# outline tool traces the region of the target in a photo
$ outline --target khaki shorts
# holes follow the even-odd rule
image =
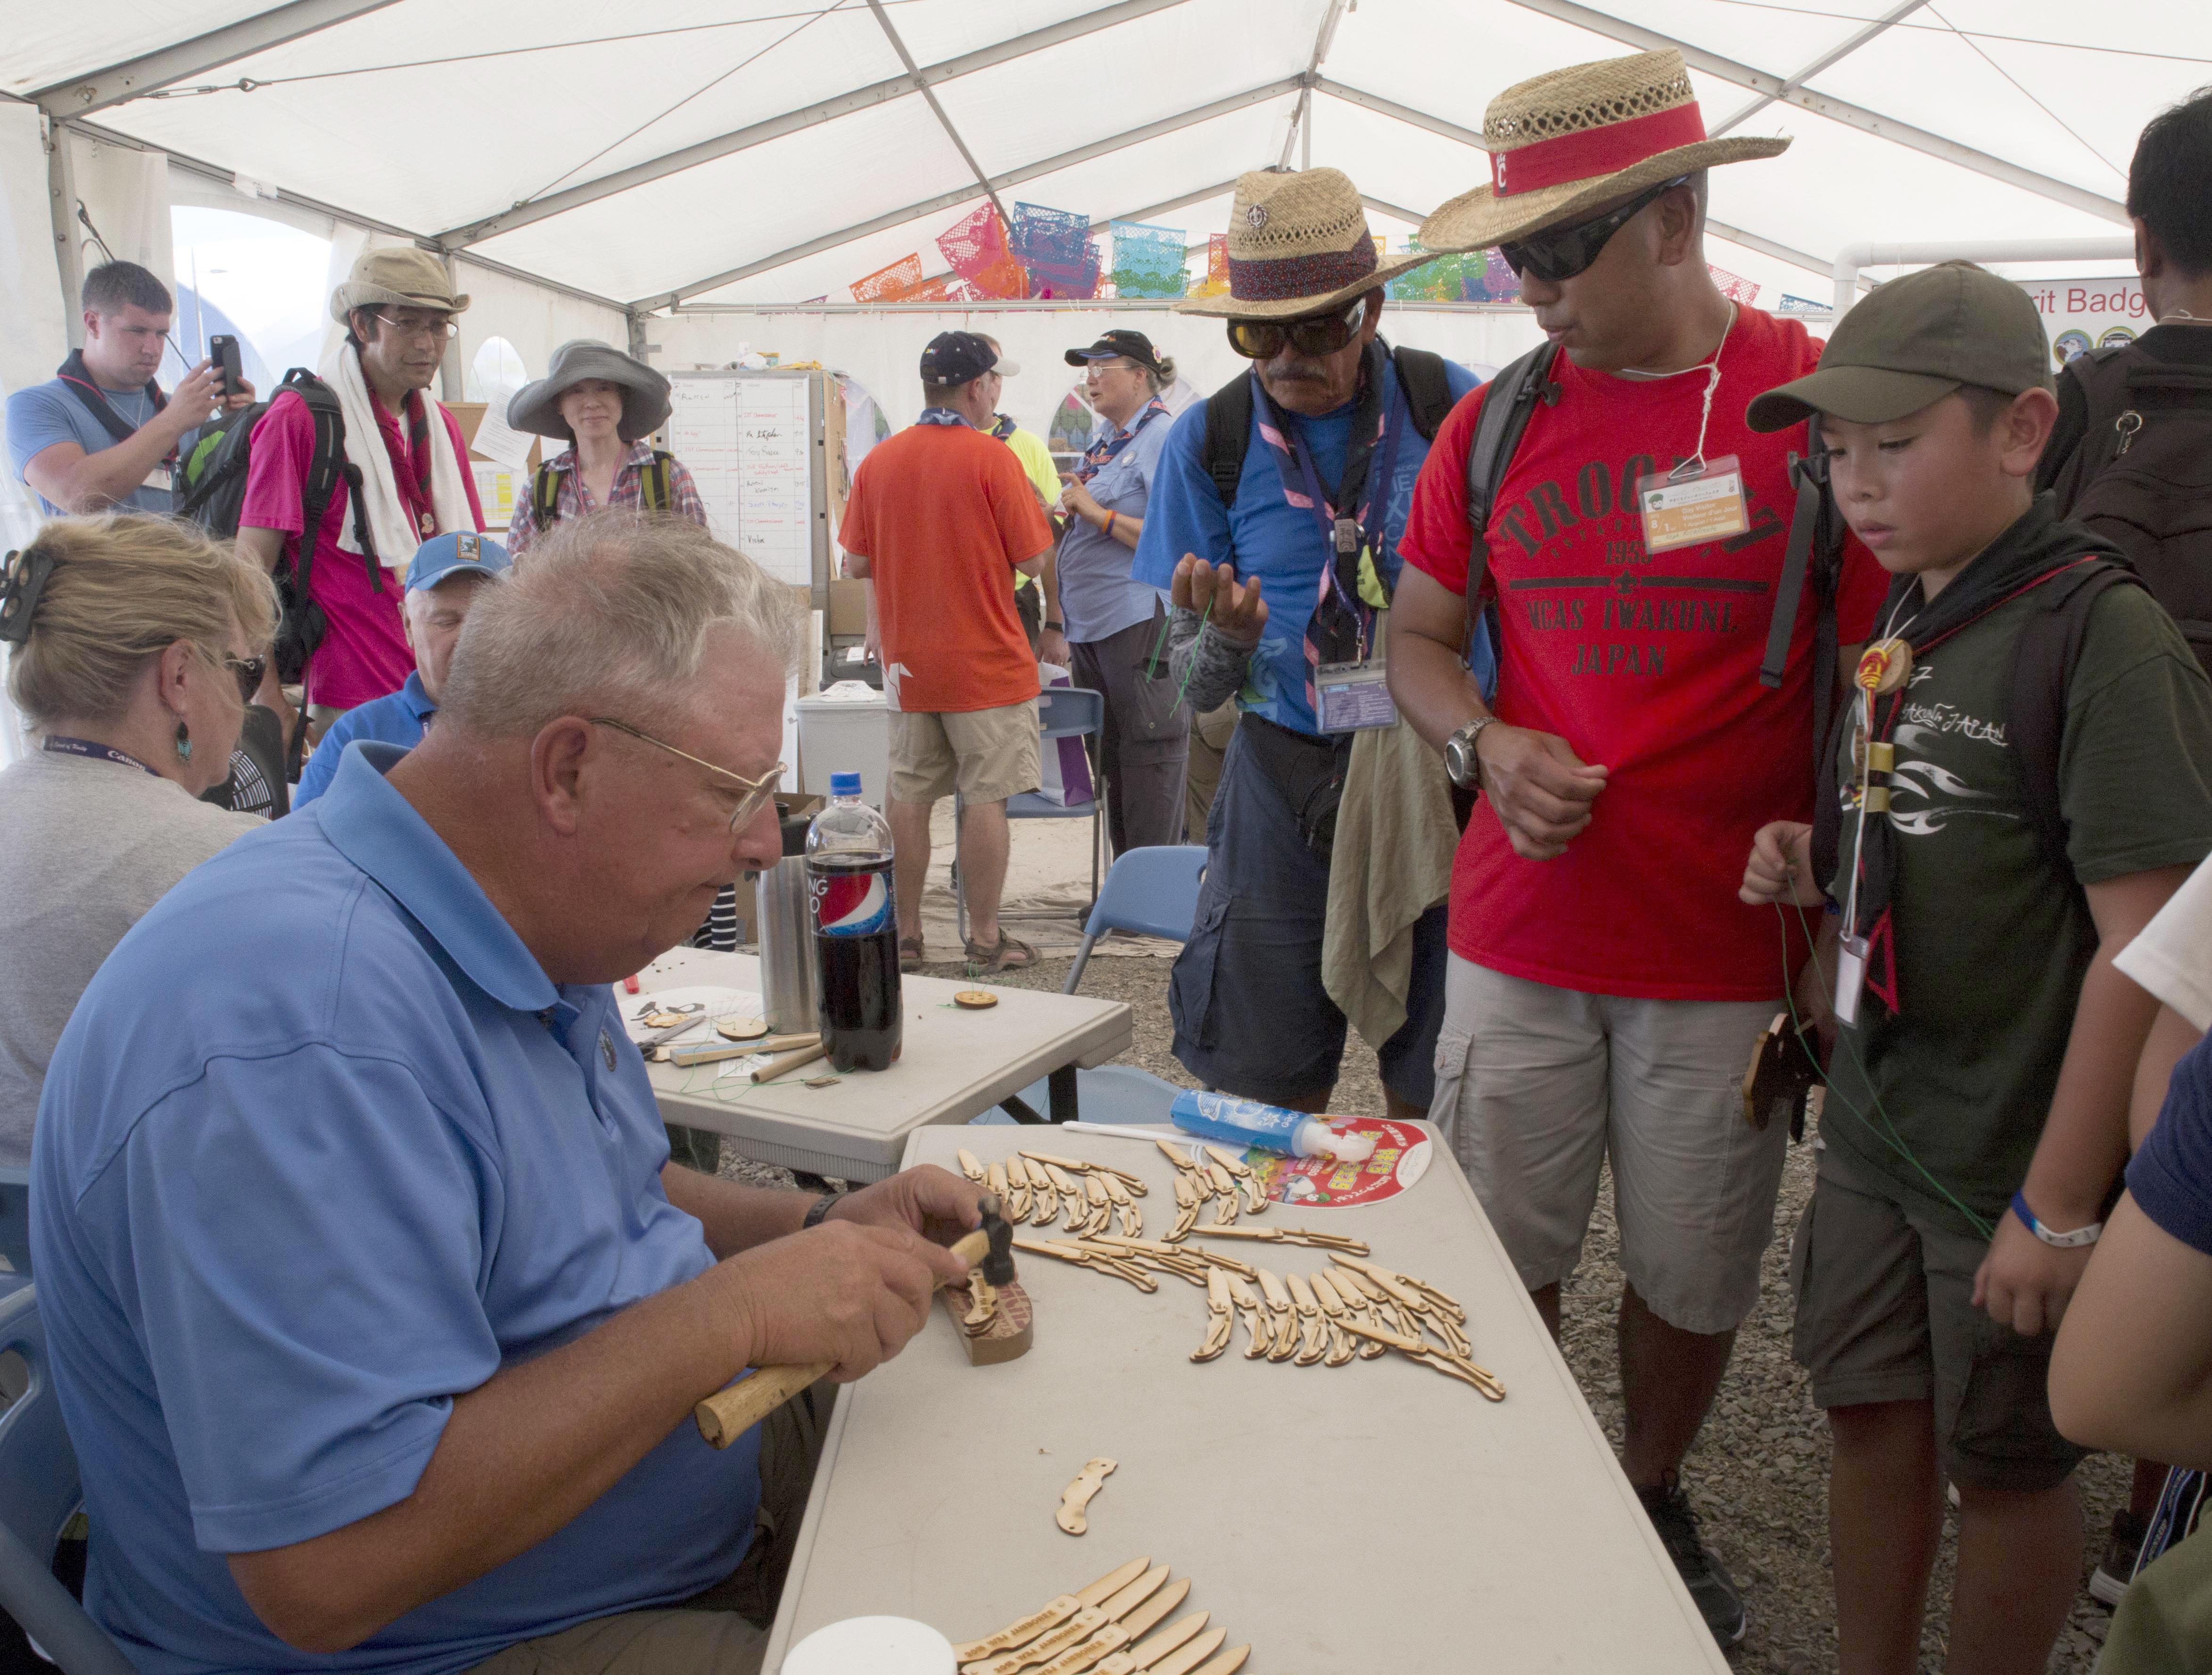
[[[1755,1305],[1788,1138],[1785,1124],[1755,1132],[1743,1119],[1740,1086],[1755,1042],[1774,1015],[1776,1003],[1643,1000],[1591,994],[1526,981],[1479,966],[1455,954],[1449,963],[1431,1118],[1450,1142],[1522,1283],[1533,1290],[1565,1280],[1577,1265],[1605,1160],[1612,1164],[1620,1260],[1628,1281],[1656,1315],[1683,1331],[1709,1335],[1734,1329]]]
[[[824,1381],[801,1392],[763,1421],[760,1452],[761,1499],[753,1540],[737,1570],[721,1583],[674,1605],[620,1612],[508,1647],[468,1672],[468,1675],[757,1675],[763,1660],[769,1631],[795,1546],[834,1400],[834,1387]]]
[[[1802,1216],[1792,1252],[1791,1277],[1796,1302],[1793,1354],[1811,1374],[1813,1398],[1820,1409],[1907,1400],[1932,1403],[1939,1462],[1947,1477],[1966,1487],[2031,1492],[2057,1487],[2087,1453],[2057,1434],[2050,1412],[2046,1382],[2053,1336],[2022,1337],[1972,1304],[1975,1274],[1990,1250],[1988,1242],[1907,1202],[1874,1170],[1831,1147],[1823,1150],[1814,1191]]]
[[[968,803],[990,803],[1037,789],[1041,783],[1041,740],[1036,700],[969,712],[890,713],[890,797],[908,803],[930,803],[957,790]]]

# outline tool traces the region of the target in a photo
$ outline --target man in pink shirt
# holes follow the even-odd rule
[[[412,247],[367,251],[331,299],[331,316],[347,327],[347,338],[321,369],[344,418],[343,453],[339,472],[312,539],[303,534],[316,422],[297,391],[281,391],[254,429],[238,536],[240,551],[272,573],[289,567],[296,583],[304,568],[308,609],[298,636],[310,723],[317,734],[349,709],[399,690],[415,665],[401,620],[399,574],[423,539],[453,530],[482,532],[483,520],[462,436],[452,415],[426,394],[470,298],[454,294],[442,263]],[[278,709],[289,730],[295,719],[272,668],[260,700]],[[288,635],[279,630],[280,661]]]

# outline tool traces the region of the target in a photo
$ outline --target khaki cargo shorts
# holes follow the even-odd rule
[[[1012,795],[1036,789],[1041,783],[1041,741],[1036,701],[1033,698],[1014,704],[969,712],[890,712],[890,798],[907,803],[928,803],[957,791],[969,803],[1001,802]]]

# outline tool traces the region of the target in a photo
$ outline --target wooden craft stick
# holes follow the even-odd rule
[[[1065,1489],[1054,1520],[1059,1527],[1069,1534],[1080,1536],[1087,1531],[1087,1506],[1103,1486],[1104,1479],[1116,1469],[1117,1462],[1111,1458],[1101,1457],[1090,1460],[1077,1478]]]
[[[769,1367],[757,1369],[750,1376],[705,1398],[695,1406],[695,1420],[704,1439],[718,1449],[726,1447],[793,1396],[829,1374],[833,1363],[821,1362]],[[960,1238],[949,1248],[968,1270],[978,1265],[989,1252],[989,1236],[981,1227]]]
[[[1141,1556],[1116,1568],[1076,1593],[1060,1595],[1042,1608],[991,1635],[952,1647],[955,1660],[963,1664],[1024,1643],[1087,1606],[1094,1608],[1149,1570],[1150,1558]]]
[[[827,1056],[827,1046],[818,1040],[813,1045],[797,1049],[777,1056],[766,1063],[756,1068],[750,1074],[750,1081],[756,1085],[769,1081],[792,1070]]]
[[[1206,1238],[1245,1239],[1267,1242],[1304,1246],[1328,1250],[1366,1254],[1369,1246],[1347,1235],[1273,1226],[1260,1227],[1208,1225],[1193,1227],[1195,1235]]]
[[[1191,1675],[1236,1675],[1248,1660],[1251,1648],[1249,1644],[1232,1649],[1209,1661],[1195,1671]]]
[[[817,1045],[821,1039],[818,1032],[768,1036],[746,1041],[672,1046],[661,1050],[672,1065],[684,1068],[760,1053],[787,1052]]]

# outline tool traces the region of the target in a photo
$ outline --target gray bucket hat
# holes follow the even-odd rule
[[[510,399],[507,422],[517,430],[574,442],[574,432],[559,411],[560,396],[582,381],[602,380],[623,387],[624,402],[618,433],[624,442],[634,442],[655,431],[672,411],[671,388],[668,380],[653,368],[600,340],[579,339],[562,344],[553,354],[546,377],[526,385]]]

